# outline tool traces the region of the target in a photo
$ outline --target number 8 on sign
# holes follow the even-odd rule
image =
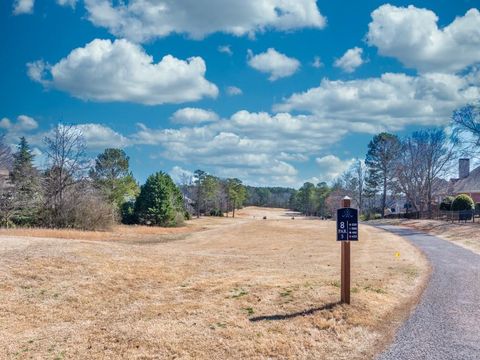
[[[342,208],[337,211],[337,241],[358,241],[358,210],[351,208]]]

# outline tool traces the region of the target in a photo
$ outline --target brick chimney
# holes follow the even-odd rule
[[[459,159],[459,179],[463,179],[469,176],[470,170],[470,159],[468,158],[463,158]]]

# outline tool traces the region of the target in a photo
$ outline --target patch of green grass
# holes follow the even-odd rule
[[[287,297],[291,295],[293,290],[289,289],[285,289],[285,291],[281,292],[280,295],[282,297]]]
[[[369,285],[368,285],[364,287],[364,290],[369,291],[370,291],[380,294],[385,294],[387,293],[384,289],[380,288],[373,287]]]
[[[329,281],[328,285],[338,288],[340,288],[340,282],[337,280],[335,280],[330,282]]]
[[[211,330],[215,330],[217,328],[226,328],[227,324],[219,322],[217,322],[217,323],[209,325],[209,327]]]
[[[409,276],[410,278],[414,278],[418,276],[418,272],[417,268],[411,267],[404,269],[405,274]]]
[[[248,292],[241,288],[242,289],[234,289],[235,294],[230,297],[234,298],[239,298],[243,296],[248,295]]]
[[[57,355],[54,359],[55,360],[63,360],[64,358],[64,352],[61,352],[61,353]]]
[[[253,308],[251,307],[246,307],[248,308],[243,308],[243,310],[247,311],[248,315],[253,315],[255,313]]]

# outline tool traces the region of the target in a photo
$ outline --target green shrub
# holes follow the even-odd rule
[[[149,176],[145,184],[141,186],[140,193],[135,204],[135,213],[140,224],[163,226],[178,226],[183,224],[185,213],[183,197],[179,189],[174,183],[169,175],[163,172],[158,172]]]
[[[211,215],[209,216],[222,217],[224,216],[223,212],[219,209],[212,209],[209,214]]]
[[[377,220],[382,218],[380,213],[366,213],[368,214],[363,214],[360,216],[360,220],[362,221]]]
[[[440,204],[439,209],[443,211],[449,211],[451,210],[451,206],[453,202],[456,199],[452,196],[448,196],[444,198]]]
[[[461,194],[456,197],[452,203],[451,208],[452,211],[459,211],[470,210],[474,209],[474,202],[471,197],[465,194]]]
[[[128,201],[124,203],[123,203],[120,209],[121,217],[121,222],[124,224],[129,224],[127,225],[135,224],[137,221],[135,211],[135,202],[133,201]]]

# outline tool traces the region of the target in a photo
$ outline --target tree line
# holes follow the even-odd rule
[[[443,129],[428,129],[414,132],[410,135],[400,138],[396,135],[384,132],[375,135],[369,143],[365,159],[356,161],[338,178],[330,186],[325,183],[316,184],[306,183],[296,192],[292,199],[291,207],[307,215],[313,215],[329,217],[334,214],[344,196],[349,196],[352,200],[353,205],[359,209],[361,214],[369,217],[375,214],[384,217],[389,201],[396,198],[403,197],[410,211],[432,211],[434,200],[433,196],[438,188],[445,185],[443,178],[451,169],[452,162],[456,156],[455,147]]]
[[[58,125],[53,129],[52,133],[43,140],[44,144],[46,167],[40,171],[35,165],[35,156],[25,137],[21,138],[16,151],[12,154],[3,137],[0,140],[2,155],[0,159],[0,168],[10,169],[9,177],[0,183],[0,210],[2,215],[0,221],[2,226],[38,226],[56,228],[102,229],[119,219],[118,210],[125,199],[134,198],[140,190],[128,167],[128,158],[121,149],[107,149],[95,159],[95,163],[92,167],[86,156],[86,148],[83,135],[76,126]]]
[[[450,133],[441,128],[416,131],[404,137],[385,132],[374,135],[368,145],[368,150],[364,160],[357,160],[339,177],[330,186],[323,182],[316,185],[308,182],[292,194],[289,207],[304,214],[326,217],[332,216],[338,207],[342,198],[346,196],[352,197],[353,205],[359,209],[365,219],[373,216],[384,217],[390,200],[403,197],[406,211],[424,213],[430,216],[434,208],[439,206],[435,194],[444,194],[449,186],[445,179],[451,172],[456,159],[461,155],[475,156],[479,154],[480,146],[480,104],[471,104],[454,111],[451,122]],[[452,203],[453,199],[447,199],[444,201]]]
[[[180,188],[184,196],[186,205],[189,212],[198,218],[202,215],[215,216],[230,216],[235,217],[235,211],[243,207],[247,195],[245,187],[240,179],[236,178],[228,178],[224,179],[208,173],[202,170],[197,170],[191,175],[185,173],[181,176],[180,183]]]
[[[245,203],[246,206],[272,207],[275,208],[288,208],[290,205],[290,201],[292,194],[294,194],[296,190],[292,188],[278,187],[262,187],[246,186],[247,195]]]
[[[177,185],[165,171],[151,174],[142,186],[138,184],[129,168],[129,158],[122,149],[106,149],[93,160],[87,158],[85,140],[79,127],[58,124],[44,140],[46,164],[42,170],[35,167],[34,154],[25,138],[21,138],[16,150],[13,154],[4,137],[0,135],[0,168],[9,169],[8,181],[0,181],[0,226],[39,226],[59,228],[102,229],[116,223],[176,226],[192,216],[235,216],[235,211],[246,205],[289,208],[310,216],[330,217],[334,214],[343,196],[348,195],[364,217],[384,216],[390,198],[404,197],[407,210],[430,213],[436,204],[434,195],[440,193],[454,160],[460,153],[478,154],[480,147],[480,105],[466,105],[453,112],[450,135],[440,128],[417,131],[403,137],[383,132],[372,137],[364,160],[357,160],[331,184],[307,182],[297,190],[292,188],[246,186],[237,178],[221,178],[198,169],[192,174],[183,174]]]
[[[0,180],[0,226],[39,226],[53,228],[104,229],[116,223],[168,226],[178,226],[193,215],[228,216],[235,216],[235,211],[243,206],[248,192],[240,179],[234,178],[222,179],[198,169],[191,178],[186,176],[178,186],[166,172],[157,172],[149,176],[141,187],[134,178],[129,166],[129,158],[122,149],[110,148],[106,149],[93,160],[87,157],[84,136],[78,127],[66,125],[59,125],[43,140],[45,149],[46,165],[42,171],[35,166],[35,155],[25,137],[21,138],[16,150],[13,154],[2,135],[0,138],[0,169],[9,169],[8,179]]]

